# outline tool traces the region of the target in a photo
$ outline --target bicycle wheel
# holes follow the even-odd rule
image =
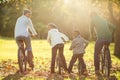
[[[107,79],[110,75],[110,63],[111,65],[110,61],[109,54],[108,50],[105,50],[105,61],[104,70],[104,74]]]
[[[104,62],[105,54],[104,56],[104,51],[102,51],[99,56],[100,58],[100,69],[103,74],[104,72],[104,64],[105,66]]]
[[[59,74],[61,74],[62,63],[60,62],[62,62],[59,56],[57,55],[55,62],[56,64],[56,69],[57,69]]]
[[[18,54],[18,61],[20,72],[23,73],[26,69],[26,62],[25,55],[22,50],[23,49],[19,49]]]

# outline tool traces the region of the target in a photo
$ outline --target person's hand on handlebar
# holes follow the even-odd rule
[[[39,36],[37,35],[33,35],[32,33],[31,37],[33,38],[37,38]]]

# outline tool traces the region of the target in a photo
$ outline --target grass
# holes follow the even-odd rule
[[[49,70],[51,57],[51,48],[49,44],[48,44],[46,40],[32,40],[32,46],[34,57],[35,65],[36,69],[37,69],[41,70],[39,69],[40,67],[42,71],[47,70]],[[0,62],[1,62],[5,60],[10,60],[17,61],[17,50],[18,48],[16,43],[14,39],[4,38],[0,38]],[[88,70],[88,72],[89,70],[91,74],[94,74],[93,56],[94,48],[94,42],[91,42],[86,49],[86,53],[85,53],[84,57]],[[69,51],[69,49],[71,42],[66,44],[65,43],[64,54],[68,65],[70,60],[71,59],[72,53],[72,51]],[[112,64],[116,67],[117,65],[117,68],[119,63],[120,65],[120,60],[113,55],[114,46],[113,42],[110,46],[111,53],[112,59]],[[26,77],[22,77],[26,80],[36,80],[36,77],[32,76],[28,76]],[[115,71],[117,72],[112,74],[115,75],[118,79],[120,76],[120,71]],[[13,75],[11,75],[15,77],[16,76],[16,77],[20,75]],[[7,76],[2,76],[4,77],[0,77],[1,80],[3,78]],[[92,68],[92,73],[91,70],[88,69]],[[90,80],[92,79],[87,79],[86,77],[86,80]],[[17,68],[19,67],[16,64]],[[69,80],[67,77],[66,80]],[[43,80],[43,78],[40,79]],[[93,67],[88,67],[91,66]],[[47,67],[48,69],[45,68]]]

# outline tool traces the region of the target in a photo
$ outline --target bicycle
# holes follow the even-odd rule
[[[101,70],[103,75],[107,78],[109,78],[110,74],[111,61],[110,63],[111,60],[110,57],[110,53],[108,51],[108,47],[109,49],[108,44],[109,43],[105,42],[100,54],[100,70]]]
[[[56,59],[56,69],[58,69],[58,73],[61,74],[62,72],[62,68],[64,68],[64,66],[62,62],[61,58],[59,54],[57,54]]]
[[[27,51],[24,46],[24,41],[22,40],[18,40],[20,44],[20,46],[18,52],[18,61],[20,72],[22,73],[26,71],[27,63]]]

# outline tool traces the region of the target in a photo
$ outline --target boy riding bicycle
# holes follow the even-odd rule
[[[83,72],[80,74],[87,75],[86,65],[83,58],[85,51],[86,46],[88,45],[88,41],[83,38],[80,36],[80,32],[78,31],[74,31],[73,35],[74,37],[74,38],[71,45],[70,50],[73,50],[73,55],[69,64],[68,73],[71,73],[72,72],[72,68],[77,59],[78,59],[78,60],[81,65],[78,66],[81,66],[81,70],[82,68],[81,72]]]

